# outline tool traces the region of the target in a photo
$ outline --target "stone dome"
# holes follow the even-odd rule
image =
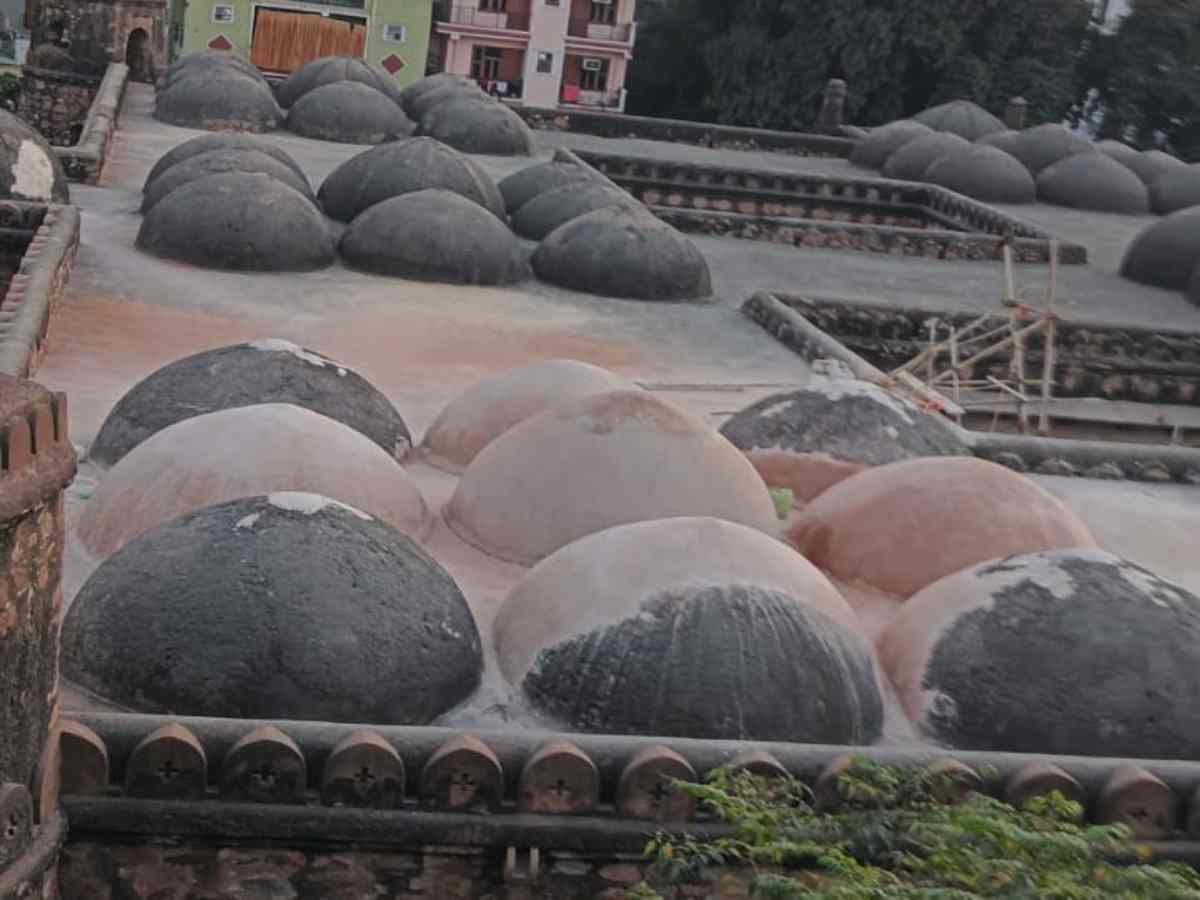
[[[283,117],[271,91],[262,80],[256,80],[229,67],[219,67],[202,73],[190,69],[167,88],[156,95],[155,117],[161,121],[177,126],[217,131],[223,130],[261,132],[275,130]]]
[[[1167,215],[1192,206],[1200,205],[1200,164],[1175,167],[1161,175],[1149,187],[1151,209],[1156,214]]]
[[[1100,152],[1090,151],[1067,157],[1043,169],[1037,178],[1038,197],[1047,202],[1079,209],[1135,215],[1149,213],[1149,197],[1145,185],[1123,164]]]
[[[927,109],[913,117],[914,120],[939,132],[952,133],[971,142],[988,135],[1004,132],[1006,127],[1003,121],[973,102],[960,99],[941,104]]]
[[[947,421],[925,413],[909,402],[867,382],[849,379],[813,379],[804,389],[771,395],[733,415],[721,428],[721,433],[746,454],[769,486],[790,489],[796,497],[808,501],[841,480],[866,468],[914,458],[933,456],[968,456],[971,452]]]
[[[414,101],[425,94],[448,85],[455,85],[461,88],[478,90],[476,83],[466,76],[452,73],[439,73],[419,79],[401,90],[401,104],[409,116],[415,120],[419,118],[411,106]]]
[[[1115,159],[1120,162],[1124,163],[1128,160],[1139,155],[1138,150],[1120,141],[1109,139],[1099,141],[1095,144],[1095,148]]]
[[[631,383],[609,371],[577,360],[557,359],[544,361],[506,372],[480,381],[445,407],[425,434],[420,450],[435,466],[459,473],[491,442],[517,425],[557,404],[608,391],[634,388]]]
[[[919,181],[930,166],[938,160],[951,153],[969,148],[970,144],[964,139],[954,134],[946,132],[936,132],[916,137],[904,144],[887,158],[881,171],[885,177],[911,181]]]
[[[1132,156],[1122,157],[1117,160],[1134,172],[1141,181],[1147,186],[1151,185],[1161,177],[1169,173],[1186,168],[1186,163],[1171,155],[1158,150],[1151,150],[1138,153]]]
[[[655,218],[647,210],[609,207],[576,218],[551,233],[541,244],[532,257],[533,269],[542,280],[580,291],[605,296],[647,300],[683,300],[708,298],[713,292],[707,260],[688,238]]]
[[[569,162],[553,160],[524,168],[499,182],[499,188],[509,214],[514,214],[528,202],[545,192],[568,185],[597,180],[597,173],[588,167]]]
[[[107,557],[137,536],[169,520],[202,507],[265,492],[295,490],[321,494],[358,507],[418,540],[429,528],[430,518],[424,499],[395,458],[364,435],[341,423],[296,405],[272,403],[229,409],[184,419],[144,440],[111,468],[81,512],[76,533],[87,550],[98,557]]]
[[[297,174],[294,170],[274,157],[256,150],[211,150],[189,158],[171,167],[154,180],[152,184],[143,191],[141,210],[143,215],[171,192],[187,183],[212,175],[231,172],[256,173],[271,177],[294,189],[316,204],[316,198],[306,178]]]
[[[340,247],[343,256],[348,263],[365,271],[423,281],[487,285],[508,284],[521,280],[527,271],[518,240],[503,222],[478,204],[454,192],[445,190],[422,190],[389,199],[370,207],[352,222],[343,236]]]
[[[504,156],[527,156],[533,154],[535,145],[532,133],[524,121],[508,107],[497,101],[481,102],[461,98],[440,104],[421,118],[419,133],[437,139],[464,153]]]
[[[1121,264],[1120,274],[1124,277],[1141,283],[1180,290],[1186,289],[1200,256],[1200,207],[1190,207],[1171,214],[1143,229],[1127,248]]]
[[[229,52],[221,51],[207,50],[183,56],[168,67],[158,85],[159,92],[165,90],[184,78],[195,75],[205,78],[228,71],[232,71],[266,84],[261,72],[251,63]]]
[[[382,92],[358,81],[340,80],[317,87],[299,97],[288,110],[287,128],[295,134],[320,140],[356,144],[377,144],[407,136],[413,132],[413,124],[405,115],[399,105]]]
[[[332,172],[321,186],[318,195],[327,214],[346,223],[373,205],[397,196],[432,188],[453,191],[489,210],[502,220],[506,213],[503,200],[492,178],[474,160],[431,138],[417,137],[380,145],[351,158]]]
[[[1090,141],[1072,132],[1062,125],[1053,123],[1038,126],[1021,132],[1020,139],[1013,142],[1012,146],[1004,148],[1019,160],[1036,176],[1045,168],[1062,159],[1083,152],[1095,152],[1095,147]]]
[[[980,562],[1014,554],[1075,547],[1095,547],[1094,539],[1084,524],[1063,503],[1029,479],[999,465],[974,458],[945,457],[909,460],[863,471],[829,488],[802,511],[788,535],[799,551],[833,577],[846,582],[859,582],[895,596],[908,597],[940,578]]]
[[[196,137],[177,145],[157,160],[142,186],[145,192],[165,172],[172,167],[196,156],[215,151],[234,150],[254,151],[268,155],[292,169],[296,174],[307,181],[304,171],[290,155],[267,139],[254,135],[235,132],[220,132]]]
[[[589,179],[586,183],[570,183],[541,193],[523,205],[513,217],[513,229],[526,238],[539,241],[544,239],[559,227],[595,210],[612,208],[643,209],[642,204],[627,192],[606,181]]]
[[[335,240],[324,217],[307,197],[278,180],[263,174],[232,172],[206,176],[179,187],[154,206],[143,219],[136,245],[146,252],[187,263],[214,268],[249,271],[306,271],[327,266],[335,260]]]
[[[137,711],[203,716],[423,725],[465,700],[477,687],[483,670],[480,636],[464,597],[451,576],[404,535],[362,511],[315,494],[282,492],[239,499],[195,511],[144,533],[102,564],[79,592],[65,619],[62,639],[64,675],[100,696]]]
[[[484,93],[474,82],[460,83],[453,82],[441,84],[411,99],[405,108],[412,111],[408,114],[414,121],[421,122],[435,109],[441,105],[460,101],[493,104],[498,101]]]
[[[381,68],[373,65],[360,58],[343,57],[327,57],[311,61],[292,73],[279,87],[276,93],[279,104],[286,109],[293,105],[299,98],[317,88],[340,81],[353,81],[362,83],[388,96],[393,102],[400,104],[402,91],[394,77]]]
[[[770,532],[776,525],[774,506],[764,482],[741,453],[705,423],[640,390],[625,390],[594,394],[556,406],[517,425],[490,443],[468,467],[443,515],[454,531],[471,545],[502,559],[525,564],[534,563],[574,540],[617,525],[678,516],[713,516]]]
[[[1004,130],[1006,131],[995,132],[984,136],[978,139],[975,143],[980,146],[990,146],[1001,150],[1010,155],[1011,155],[1011,149],[1020,139],[1022,132],[1014,130]]]
[[[57,155],[45,139],[21,119],[4,110],[0,110],[0,197],[22,201],[45,203],[70,203],[70,197],[67,177]]]
[[[995,146],[976,144],[951,151],[934,162],[925,170],[920,180],[949,189],[982,202],[1018,204],[1035,202],[1037,192],[1036,184],[1030,172],[1014,157]]]
[[[881,168],[892,153],[914,138],[930,134],[933,130],[917,121],[901,119],[871,130],[866,138],[856,143],[849,157],[851,163],[864,167],[877,169]]]
[[[264,403],[290,403],[334,419],[368,437],[396,459],[404,459],[411,446],[411,437],[404,421],[388,399],[353,369],[318,353],[279,339],[265,339],[206,351],[169,363],[135,384],[113,407],[88,451],[91,460],[111,467],[142,442],[175,423],[203,414]]]
[[[1193,700],[1200,688],[1200,598],[1134,564],[1098,550],[1060,550],[986,562],[938,581],[907,602],[881,637],[878,650],[911,719],[928,738],[959,749],[1140,758],[1193,758],[1200,749],[1200,712]]]

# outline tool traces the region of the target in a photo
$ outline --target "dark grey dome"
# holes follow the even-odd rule
[[[701,739],[747,739],[829,744],[869,744],[880,736],[884,713],[869,645],[854,632],[788,594],[756,586],[726,585],[675,589],[646,599],[637,614],[542,648],[521,686],[535,708],[581,732],[660,735]]]
[[[931,164],[921,177],[923,181],[943,187],[980,201],[992,203],[1032,203],[1036,198],[1036,185],[1031,174],[1016,158],[994,146],[980,143],[953,150]]]
[[[1006,131],[995,132],[984,136],[978,139],[975,143],[981,146],[991,146],[1001,150],[1011,155],[1011,149],[1020,138],[1022,132],[1014,130],[1004,130]]]
[[[1123,163],[1129,159],[1140,155],[1138,150],[1120,141],[1109,139],[1096,142],[1095,147],[1102,152]]]
[[[341,240],[341,252],[349,264],[366,271],[418,280],[468,284],[506,284],[520,280],[525,273],[519,242],[506,225],[481,206],[452,191],[433,189],[404,194],[374,205],[353,220]]]
[[[340,80],[318,87],[304,94],[295,101],[287,114],[287,128],[293,132],[309,138],[355,144],[376,144],[410,135],[414,127],[398,105],[379,90],[354,80]]]
[[[486,103],[461,98],[440,104],[421,118],[419,133],[437,139],[464,153],[505,156],[532,155],[534,151],[534,141],[532,133],[524,121],[508,107],[489,98]]]
[[[234,500],[179,517],[132,540],[97,569],[76,597],[64,622],[62,642],[64,675],[102,697],[138,711],[183,715],[424,725],[467,698],[479,683],[482,667],[481,642],[469,608],[451,576],[399,531],[355,509],[313,494],[282,493]]]
[[[1128,247],[1119,270],[1122,276],[1141,283],[1180,290],[1187,288],[1200,255],[1200,207],[1190,207],[1171,214],[1143,229]]]
[[[161,121],[178,126],[218,131],[223,130],[261,132],[276,129],[283,115],[265,82],[256,80],[229,67],[220,67],[200,74],[191,70],[156,96],[155,115]]]
[[[1200,205],[1200,165],[1185,165],[1172,168],[1158,177],[1149,187],[1151,208],[1156,214],[1165,215],[1193,206]]]
[[[1194,759],[1200,751],[1200,710],[1193,700],[1200,689],[1200,598],[1134,564],[1098,550],[1058,550],[983,563],[938,581],[908,600],[879,640],[880,656],[896,684],[906,711],[925,736],[956,749],[1117,757]]]
[[[636,198],[605,180],[595,179],[582,184],[571,183],[541,193],[522,206],[513,217],[513,229],[524,237],[534,240],[542,240],[560,226],[581,216],[599,209],[614,207],[633,209],[643,209],[642,204]]]
[[[657,220],[645,210],[608,207],[574,219],[551,233],[536,250],[532,260],[534,272],[545,281],[592,294],[646,300],[678,300],[708,298],[713,292],[707,261],[692,242],[673,228]]]
[[[299,175],[291,168],[272,156],[256,150],[214,150],[191,157],[163,172],[143,193],[141,211],[145,213],[172,191],[185,184],[209,175],[230,172],[258,173],[270,176],[296,190],[315,203],[316,199],[306,178]]]
[[[440,84],[433,89],[411,98],[407,103],[406,110],[411,110],[410,116],[416,121],[420,122],[436,108],[440,105],[458,101],[488,103],[497,103],[495,99],[486,94],[474,83],[447,82]]]
[[[438,73],[418,80],[401,90],[401,104],[411,119],[418,120],[419,116],[412,106],[413,102],[427,93],[448,85],[452,85],[465,89],[478,89],[477,84],[466,76],[452,73]]]
[[[326,220],[310,200],[296,190],[267,175],[235,172],[207,176],[181,186],[155,205],[143,219],[136,246],[155,255],[206,267],[250,271],[304,271],[328,266],[335,258],[334,239]]]
[[[265,80],[258,69],[251,63],[229,52],[207,50],[184,56],[169,66],[158,84],[158,91],[164,90],[183,78],[194,75],[208,77],[215,73],[232,70],[265,84]]]
[[[147,190],[154,181],[168,169],[195,156],[218,150],[244,150],[255,151],[266,154],[291,168],[298,176],[307,180],[304,172],[291,156],[268,140],[254,135],[235,132],[221,132],[219,133],[202,135],[179,144],[165,154],[155,163],[145,181],[143,191]]]
[[[329,216],[347,223],[373,205],[396,196],[427,189],[442,189],[455,192],[484,207],[502,220],[506,215],[503,200],[492,178],[474,161],[432,138],[416,137],[380,145],[355,156],[334,170],[319,189],[320,201]]]
[[[1130,157],[1122,157],[1118,160],[1133,171],[1144,184],[1151,185],[1163,175],[1186,168],[1186,164],[1177,158],[1158,150],[1142,151]]]
[[[267,339],[209,350],[172,362],[138,382],[119,400],[108,415],[89,450],[89,459],[107,466],[114,465],[138,444],[175,423],[216,411],[268,403],[289,403],[329,417],[364,434],[398,460],[405,456],[411,446],[411,436],[401,416],[387,398],[355,371],[318,353],[278,339]]]
[[[555,160],[527,167],[507,177],[500,182],[499,189],[509,214],[513,215],[528,202],[543,193],[563,186],[598,179],[598,174],[594,170],[574,163]]]
[[[22,120],[5,110],[0,110],[0,197],[31,202],[70,203],[68,178],[57,155],[46,140]]]
[[[952,133],[969,141],[974,141],[987,135],[1006,131],[1006,126],[1002,121],[975,103],[967,100],[955,100],[926,109],[912,118],[938,132]]]
[[[918,122],[911,120],[898,120],[871,130],[866,138],[858,142],[852,150],[849,158],[851,163],[860,166],[877,169],[882,167],[890,155],[910,140],[931,133],[932,129]]]
[[[1061,124],[1045,124],[1021,132],[1020,139],[1013,142],[1012,146],[1004,148],[1019,160],[1036,176],[1045,168],[1062,159],[1083,152],[1094,152],[1094,145],[1087,139],[1075,134]]]
[[[1038,197],[1044,201],[1080,209],[1128,214],[1145,214],[1149,212],[1149,197],[1145,185],[1126,167],[1106,154],[1092,150],[1064,158],[1042,170],[1037,179]]]
[[[370,64],[361,58],[347,57],[325,57],[308,63],[291,74],[279,87],[276,93],[277,99],[281,106],[286,109],[293,105],[300,97],[321,86],[345,80],[360,82],[383,93],[396,103],[400,104],[402,91],[394,78],[381,68]]]
[[[957,135],[946,132],[936,132],[916,137],[904,144],[887,158],[882,169],[884,177],[913,181],[919,181],[930,166],[935,162],[950,153],[970,147],[969,142]]]

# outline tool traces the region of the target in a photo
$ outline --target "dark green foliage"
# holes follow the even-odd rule
[[[1031,122],[1059,120],[1071,107],[1075,86],[1075,62],[1084,40],[1089,4],[1082,0],[707,0],[667,0],[644,21],[630,78],[630,112],[771,128],[800,129],[812,127],[827,79],[838,76],[848,81],[847,121],[870,126],[913,114],[948,99],[970,99],[999,114],[1013,95],[1027,97]]]
[[[1056,794],[1032,800],[1022,811],[973,792],[956,805],[944,801],[962,794],[948,776],[914,773],[858,761],[838,781],[839,804],[836,813],[816,813],[806,786],[793,780],[769,781],[719,770],[702,786],[685,786],[715,816],[732,827],[732,835],[708,843],[659,833],[646,846],[662,896],[673,896],[676,886],[702,880],[707,870],[722,865],[752,866],[751,896],[827,900],[966,900],[989,897],[1016,900],[1087,900],[1110,897],[1151,900],[1197,900],[1200,896],[1200,875],[1183,865],[1115,865],[1113,858],[1139,859],[1127,830],[1120,826],[1086,826],[1081,806]],[[628,896],[642,900],[661,896],[644,883]]]
[[[21,91],[21,82],[19,77],[10,73],[1,73],[0,78],[0,107],[13,113],[17,113]]]

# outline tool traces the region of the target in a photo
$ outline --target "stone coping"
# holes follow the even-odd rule
[[[73,206],[29,204],[12,201],[0,201],[0,227],[29,231],[31,239],[18,268],[0,305],[0,373],[27,378],[35,369],[43,351],[52,311],[61,299],[80,240],[80,212]]]
[[[146,834],[219,834],[227,826],[235,837],[319,838],[335,834],[354,841],[411,839],[422,843],[531,845],[579,850],[639,848],[633,838],[664,823],[700,822],[695,805],[675,784],[700,778],[717,767],[732,766],[768,776],[788,774],[809,784],[819,805],[833,802],[832,781],[854,755],[881,763],[943,772],[978,790],[1018,803],[1055,789],[1083,801],[1092,822],[1126,822],[1146,841],[1200,834],[1200,762],[947,751],[932,747],[856,747],[630,736],[560,734],[522,730],[465,732],[456,729],[91,713],[63,723],[60,738],[62,792],[74,823],[90,831],[123,830]]]
[[[60,850],[67,837],[67,817],[59,812],[35,828],[32,842],[23,855],[8,869],[0,872],[0,898],[19,900],[42,897],[43,886],[55,883],[52,871],[57,864]]]
[[[110,152],[129,79],[129,67],[121,63],[110,63],[100,83],[88,114],[78,143],[71,147],[53,147],[71,180],[91,184],[97,184]],[[80,78],[69,73],[34,71],[42,78]]]

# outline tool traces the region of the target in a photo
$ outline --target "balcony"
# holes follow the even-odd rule
[[[605,24],[594,22],[584,18],[579,19],[573,18],[568,21],[568,36],[579,38],[612,42],[624,44],[632,43],[634,28],[632,23],[625,23]]]
[[[469,26],[483,29],[528,32],[530,27],[530,15],[528,11],[501,11],[481,10],[477,6],[457,3],[439,3],[435,8],[435,21],[455,25]]]
[[[622,96],[622,91],[595,91],[583,90],[577,87],[569,85],[564,85],[560,97],[560,102],[567,105],[603,110],[612,110],[623,111]]]

